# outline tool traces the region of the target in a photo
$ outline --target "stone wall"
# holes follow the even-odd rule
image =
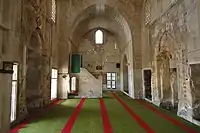
[[[5,61],[10,61],[18,63],[19,67],[18,84],[17,120],[12,124],[14,124],[25,118],[32,111],[37,108],[42,108],[46,106],[50,103],[50,91],[51,67],[58,67],[58,53],[56,44],[55,29],[55,23],[51,19],[51,1],[43,0],[44,1],[32,0],[33,1],[25,0],[18,0],[14,1],[6,0],[0,0],[0,54],[0,62]],[[0,77],[1,87],[5,89],[0,91],[5,100],[1,99],[0,102],[7,101],[6,103],[10,103],[11,83],[11,75],[9,77],[4,74],[0,74],[1,79]],[[5,111],[0,106],[0,113],[4,114],[6,119],[2,118],[0,123],[4,123],[3,127],[8,129],[0,129],[0,132],[8,132],[10,125],[10,120],[9,116],[10,108],[10,104],[6,104]],[[4,82],[6,78],[9,82]],[[0,124],[0,128],[3,125]]]
[[[83,67],[90,71],[91,72],[115,72],[119,73],[119,69],[116,68],[116,63],[119,63],[120,61],[120,51],[118,41],[113,35],[105,30],[102,30],[104,34],[104,44],[100,45],[96,45],[94,41],[95,39],[95,32],[96,30],[94,29],[85,35],[83,39],[80,41],[79,46],[79,52],[82,53],[83,59]],[[102,71],[96,70],[96,66],[99,66],[97,65],[103,66],[102,69],[103,67]]]
[[[121,39],[120,46],[121,44],[121,62],[125,54],[127,55],[128,61],[130,63],[129,70],[129,81],[130,97],[138,97],[142,89],[142,80],[141,73],[142,73],[141,69],[142,65],[141,60],[141,28],[141,11],[142,1],[135,0],[131,1],[120,1],[116,0],[102,1],[84,0],[80,1],[73,1],[67,0],[65,1],[58,1],[58,24],[57,31],[59,31],[58,35],[59,57],[60,57],[59,62],[60,71],[64,74],[68,74],[68,59],[65,57],[68,57],[72,46],[76,47],[80,41],[81,36],[90,30],[94,29],[99,27],[104,28],[118,35],[117,39]],[[59,87],[62,92],[67,89],[66,84],[64,84],[67,79],[61,78],[62,73],[60,76],[61,82]],[[90,25],[86,25],[91,19],[98,18],[104,18],[104,21],[96,21]],[[119,75],[123,75],[123,71],[121,71]],[[79,24],[85,24],[80,27]],[[123,80],[121,80],[121,84],[123,84]],[[115,22],[115,24],[112,23]]]
[[[97,77],[99,78],[93,77],[95,76],[91,74],[87,69],[83,68],[81,68],[81,72],[77,74],[74,74],[72,75],[77,77],[78,83],[76,88],[78,91],[78,95],[74,97],[76,98],[102,98],[103,94],[102,96],[102,76]]]
[[[22,62],[22,57],[21,59],[22,51],[22,46],[20,43],[20,31],[21,33],[20,25],[21,7],[20,9],[21,2],[18,0],[14,1],[6,0],[0,0],[0,67],[2,70],[2,63],[3,61],[7,61],[18,62],[18,63]],[[9,132],[10,126],[10,102],[12,84],[11,81],[11,74],[0,73],[0,92],[1,96],[0,101],[0,132]],[[19,84],[22,84],[21,80],[19,80]]]
[[[163,107],[167,109],[178,108],[177,114],[182,117],[197,124],[199,124],[193,119],[198,113],[194,109],[194,101],[197,105],[197,99],[195,100],[190,83],[190,69],[194,69],[188,65],[195,61],[199,61],[199,55],[197,50],[195,53],[194,49],[197,49],[197,45],[199,40],[199,36],[198,13],[198,8],[195,0],[191,1],[186,0],[168,1],[170,0],[154,1],[150,0],[148,3],[144,3],[144,11],[143,32],[142,37],[147,41],[143,41],[143,68],[152,68],[152,95],[153,97],[152,102]],[[144,58],[146,57],[145,53],[149,53],[150,58]],[[148,6],[149,11],[145,7]],[[178,105],[174,104],[177,103]]]
[[[54,64],[52,64],[52,55],[57,55],[56,54],[56,49],[55,51],[54,49],[52,53],[52,46],[56,45],[54,44],[53,43],[54,23],[51,19],[51,2],[46,0],[42,1],[28,1],[24,0],[23,2],[22,9],[22,33],[23,43],[26,47],[26,65],[27,69],[26,76],[26,85],[25,89],[22,93],[22,97],[26,97],[24,98],[28,111],[30,111],[37,108],[42,108],[46,106],[50,103],[50,86],[51,72],[52,66],[58,66],[55,64],[56,60],[54,56]]]

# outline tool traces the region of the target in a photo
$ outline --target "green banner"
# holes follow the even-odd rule
[[[71,72],[74,73],[80,73],[81,63],[81,55],[79,54],[75,54],[73,53],[71,57]]]

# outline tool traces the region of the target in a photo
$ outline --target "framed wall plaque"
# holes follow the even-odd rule
[[[4,73],[13,74],[13,62],[7,61],[3,61],[3,67],[4,68],[0,69],[0,73]]]

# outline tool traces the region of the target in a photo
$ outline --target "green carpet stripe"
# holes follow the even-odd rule
[[[19,131],[21,132],[18,133],[60,133],[62,129],[65,125],[67,121],[72,113],[74,109],[79,102],[81,100],[75,99],[71,100],[68,100],[62,103],[57,105],[53,108],[47,111],[45,115],[41,117],[27,125],[27,127]]]
[[[108,98],[104,98],[104,101],[108,114],[111,125],[112,125],[113,133],[145,133],[145,130],[141,128],[139,124],[134,120],[132,118],[123,107],[115,98],[114,100],[110,92],[106,92],[105,91],[104,96]]]
[[[155,133],[155,131],[144,121],[142,119],[137,113],[135,113],[134,109],[131,109],[121,98],[117,96],[117,93],[116,95],[113,91],[112,93],[115,98],[126,110],[134,120],[136,120],[139,125],[148,133]]]
[[[136,101],[127,97],[128,96],[124,96],[120,95],[119,97],[121,97],[127,105],[133,109],[134,109],[134,110],[145,122],[149,124],[149,126],[153,128],[155,132],[160,133],[182,133],[183,131],[182,129],[178,127],[173,125],[173,124],[166,120],[161,118],[161,117],[158,116],[153,112],[147,109],[143,106],[141,105]]]
[[[122,93],[117,92],[118,96],[122,98],[130,107],[134,108],[137,112],[153,129],[159,133],[177,133],[181,132],[179,133],[185,132],[180,127],[176,126],[168,120],[164,119],[142,105],[135,100],[134,100]],[[161,108],[157,107],[153,105],[151,106],[153,106],[160,110],[164,113],[174,118],[179,121],[184,122],[186,125],[192,127],[190,128],[198,129],[199,132],[200,130],[200,128],[197,126],[184,120],[172,113],[168,111]]]
[[[72,132],[73,133],[103,133],[103,128],[101,115],[100,108],[99,99],[87,99],[84,104],[80,113],[73,127]]]
[[[179,117],[175,114],[169,111],[162,108],[156,106],[147,102],[145,103],[147,103],[154,107],[155,108],[161,111],[171,117],[172,117],[177,120],[192,128],[200,132],[200,127],[196,125],[194,125],[194,124],[190,122],[185,120],[185,119]]]
[[[60,133],[69,119],[72,113],[81,100],[79,99],[69,99],[61,103],[60,103],[52,108],[47,110],[43,115],[28,124],[25,128],[21,129],[19,133]],[[104,102],[113,131],[113,133],[145,133],[145,130],[135,121],[121,104],[115,99],[113,97],[111,92],[103,92],[104,98]],[[72,129],[72,133],[103,133],[103,126],[101,113],[99,99],[87,99],[84,104],[80,113]],[[161,117],[138,102],[125,95],[124,93],[119,92],[115,92],[128,106],[134,110],[136,114],[140,116],[142,120],[143,120],[157,133],[185,133],[180,127],[176,126],[169,121]],[[180,121],[194,129],[198,130],[200,133],[200,127],[196,126],[195,125],[184,120],[169,111],[163,109],[153,105],[152,106],[166,114],[171,117],[179,121]],[[151,103],[145,102],[149,104]]]

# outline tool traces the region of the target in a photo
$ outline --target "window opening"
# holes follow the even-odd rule
[[[11,97],[11,108],[10,121],[12,122],[16,120],[16,115],[17,101],[17,95],[18,81],[18,64],[16,63],[14,64],[13,65],[13,69],[12,82]]]
[[[56,69],[52,69],[51,83],[51,100],[53,100],[57,98],[57,89],[58,75],[58,70]]]
[[[107,73],[107,88],[110,89],[116,89],[117,73]]]
[[[101,30],[97,30],[95,33],[95,43],[98,44],[103,44],[103,38],[104,40],[103,36],[103,32]]]

